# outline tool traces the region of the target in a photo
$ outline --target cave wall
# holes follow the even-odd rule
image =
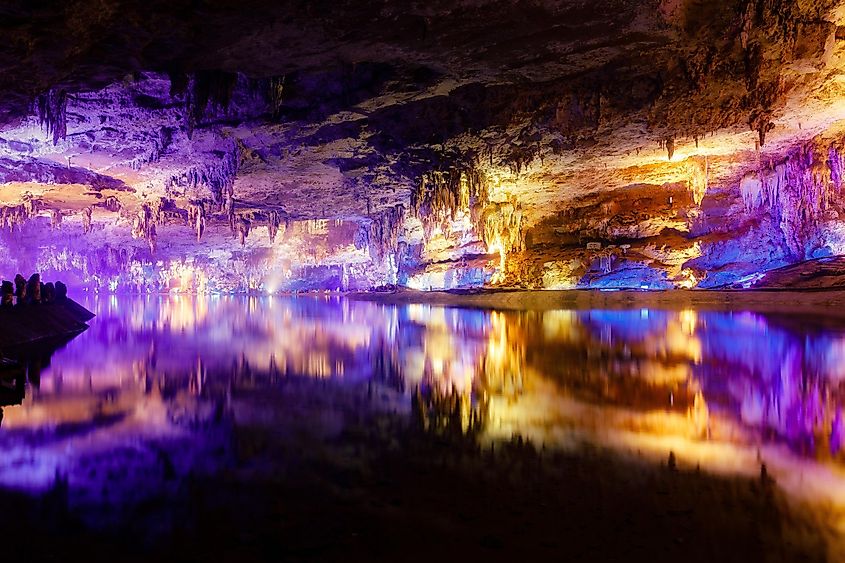
[[[421,289],[477,287],[576,288],[709,288],[744,284],[773,268],[843,253],[842,149],[845,138],[845,93],[838,78],[845,65],[845,6],[834,0],[693,0],[522,2],[468,1],[399,7],[377,2],[329,3],[319,8],[249,0],[251,15],[214,1],[200,19],[185,2],[158,3],[159,13],[138,3],[103,1],[99,12],[82,0],[57,7],[16,3],[5,9],[0,108],[0,262],[4,278],[36,270],[99,290],[163,291],[348,290],[400,285]]]

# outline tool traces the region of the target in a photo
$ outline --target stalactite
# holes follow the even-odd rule
[[[250,221],[243,217],[238,217],[236,224],[236,228],[239,242],[243,247],[249,235],[251,225]]]
[[[507,254],[524,250],[524,231],[522,210],[515,200],[504,202],[493,202],[489,201],[488,181],[486,175],[473,166],[447,173],[435,172],[424,175],[417,190],[411,194],[412,213],[422,221],[425,243],[431,239],[437,227],[448,236],[451,225],[460,213],[469,220],[471,230],[485,245],[490,253],[499,252],[500,263],[493,281],[503,280]]]
[[[229,224],[231,232],[235,234],[236,228],[236,224],[235,203],[234,198],[230,195],[226,200],[225,210],[226,214]]]
[[[671,161],[674,154],[675,148],[674,138],[668,137],[664,141],[668,156],[668,160]]]
[[[841,191],[843,180],[843,169],[845,166],[845,161],[843,147],[832,143],[828,149],[827,161],[827,165],[830,171],[830,176],[831,180],[838,194]]]
[[[597,255],[599,259],[599,263],[600,269],[603,274],[607,274],[611,273],[612,269],[612,265],[615,255],[612,249],[605,248],[598,252]]]
[[[267,80],[267,91],[271,114],[273,119],[278,119],[281,113],[285,83],[285,76],[281,77],[274,77]]]
[[[274,243],[277,234],[281,223],[282,222],[281,215],[278,211],[274,210],[270,210],[267,214],[267,222],[269,238],[271,244]]]
[[[224,196],[232,195],[234,183],[240,163],[240,153],[237,143],[230,139],[225,145],[223,150],[213,151],[217,160],[196,165],[181,173],[170,177],[166,184],[166,189],[171,192],[174,187],[196,190],[205,186],[210,192],[214,203],[223,203],[225,200]]]
[[[430,238],[432,232],[437,226],[446,231],[449,220],[454,221],[458,211],[465,211],[470,214],[482,208],[487,199],[487,189],[486,178],[477,169],[470,167],[463,169],[458,169],[447,172],[436,171],[425,174],[416,189],[411,193],[411,209],[414,215],[422,221],[426,238]]]
[[[774,124],[770,122],[766,121],[758,124],[756,128],[758,134],[759,146],[762,147],[765,145],[766,136],[767,132],[774,128]]]
[[[522,145],[515,145],[507,156],[506,160],[511,173],[519,176],[533,161],[541,155],[541,148],[539,144],[530,143],[526,146]]]
[[[134,170],[139,170],[145,165],[152,163],[158,162],[168,149],[172,143],[173,137],[173,128],[162,126],[159,130],[157,138],[153,139],[153,143],[144,154],[133,159],[128,165]]]
[[[53,144],[57,145],[59,141],[65,138],[67,133],[67,124],[66,117],[67,97],[64,90],[50,90],[38,96],[36,103],[36,109],[41,127],[45,129],[47,133],[52,135]]]
[[[192,138],[194,130],[209,110],[215,113],[221,110],[226,111],[228,107],[238,80],[238,74],[219,71],[210,70],[196,72],[189,80],[184,90],[185,96],[185,116],[187,137]],[[171,77],[171,91],[174,84]]]
[[[506,254],[523,250],[525,242],[524,238],[523,217],[521,206],[513,200],[505,203],[489,203],[484,209],[481,216],[480,233],[482,241],[490,249],[499,249]]]
[[[189,224],[196,234],[197,241],[201,240],[202,234],[204,233],[206,220],[205,215],[205,209],[204,202],[200,200],[201,201],[191,201],[188,205],[188,220]]]
[[[149,245],[151,253],[155,253],[157,235],[153,212],[148,204],[143,204],[133,222],[132,236],[137,239],[145,239]]]
[[[692,157],[687,159],[683,165],[686,167],[688,178],[687,185],[690,192],[696,205],[701,205],[702,202],[709,186],[709,164],[707,156],[702,157]]]
[[[405,216],[405,209],[403,205],[398,205],[387,209],[379,214],[369,222],[366,231],[362,236],[366,241],[370,256],[376,261],[382,261],[387,255],[395,252],[398,238],[403,228]],[[360,245],[360,241],[356,240],[356,246]]]
[[[806,144],[793,151],[788,157],[778,163],[770,163],[757,171],[747,174],[740,182],[740,192],[746,209],[750,214],[761,210],[771,213],[785,237],[789,250],[800,258],[804,258],[805,251],[804,247],[807,237],[825,217],[833,199],[841,193],[841,178],[842,154],[837,147],[818,148],[811,144]]]

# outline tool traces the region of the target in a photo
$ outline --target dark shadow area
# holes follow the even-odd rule
[[[678,471],[672,464],[655,467],[587,447],[568,452],[540,450],[520,438],[483,447],[455,424],[452,409],[437,414],[427,409],[427,422],[389,414],[365,415],[330,442],[303,449],[266,428],[237,427],[232,438],[237,466],[215,477],[188,477],[175,499],[152,498],[106,532],[91,531],[68,510],[66,480],[58,478],[53,488],[38,499],[4,492],[0,524],[14,540],[3,549],[5,560],[42,560],[65,559],[143,561],[425,561],[439,560],[696,561],[825,561],[825,546],[814,525],[788,504],[769,479],[722,479],[694,471]],[[274,471],[255,469],[271,463]]]

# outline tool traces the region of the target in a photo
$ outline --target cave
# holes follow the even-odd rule
[[[0,523],[9,534],[8,559],[307,561],[428,561],[439,559],[618,561],[836,561],[845,559],[845,46],[845,0],[136,0],[0,0],[0,397]]]

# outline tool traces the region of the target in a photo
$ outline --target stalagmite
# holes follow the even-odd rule
[[[156,250],[157,240],[157,233],[155,224],[151,224],[146,238],[151,254],[155,254]]]
[[[14,281],[15,287],[15,296],[17,304],[23,304],[26,300],[27,293],[26,289],[27,289],[26,279],[20,274],[16,274]]]
[[[28,303],[41,303],[41,287],[40,274],[34,272],[30,277],[26,285],[26,299]]]
[[[11,281],[4,280],[0,286],[0,307],[4,307],[7,308],[13,306],[14,296],[14,286]]]

